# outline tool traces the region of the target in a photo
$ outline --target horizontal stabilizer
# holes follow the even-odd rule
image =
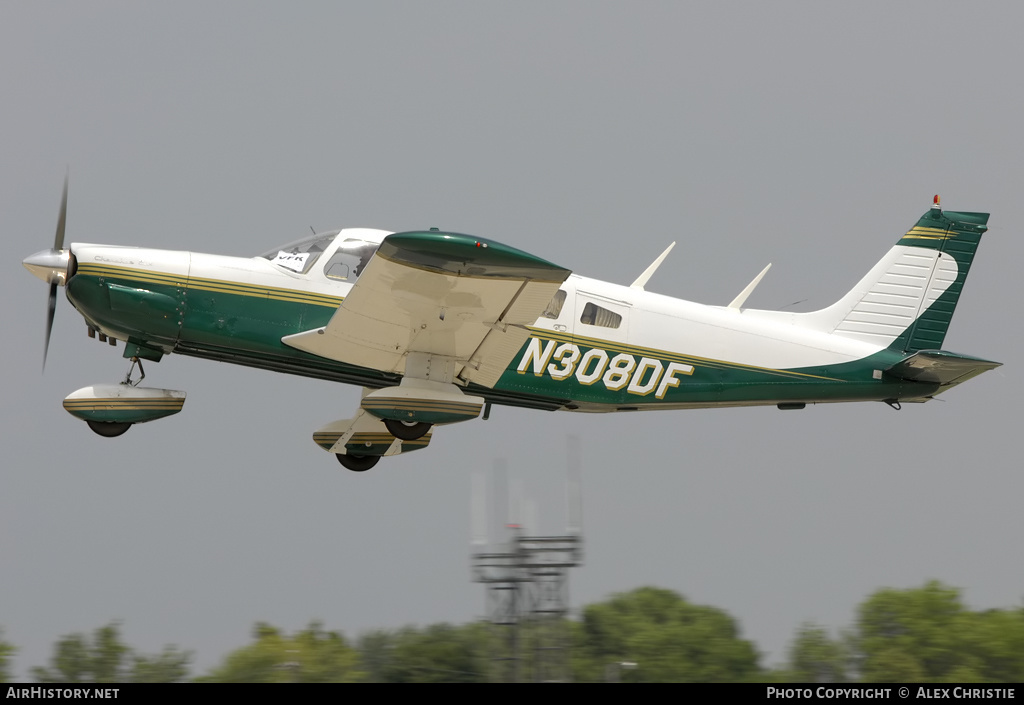
[[[978,375],[1001,365],[1001,363],[939,350],[926,350],[916,352],[887,369],[887,373],[905,379],[928,383],[936,383],[946,387],[959,384]]]

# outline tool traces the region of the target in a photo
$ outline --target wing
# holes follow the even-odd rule
[[[322,357],[376,370],[406,374],[406,364],[412,352],[416,361],[439,356],[452,365],[451,376],[491,388],[529,337],[526,327],[535,322],[571,271],[497,242],[460,234],[432,231],[399,233],[386,237],[346,298],[326,326],[282,338],[285,344]]]

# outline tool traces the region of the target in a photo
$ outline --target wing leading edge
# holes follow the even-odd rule
[[[433,231],[395,233],[385,238],[376,254],[326,326],[281,338],[285,344],[322,357],[362,367],[403,374],[412,352],[417,367],[425,357],[435,364],[451,365],[445,376],[492,387],[530,335],[525,327],[534,323],[571,271],[519,250],[492,241],[462,234]]]

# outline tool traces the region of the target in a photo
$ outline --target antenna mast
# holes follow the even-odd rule
[[[492,679],[497,682],[566,682],[571,680],[568,649],[567,617],[569,612],[568,569],[582,564],[582,504],[580,490],[579,439],[570,436],[566,485],[567,530],[564,536],[547,536],[538,534],[536,524],[505,523],[508,540],[490,550],[486,542],[476,543],[479,534],[474,530],[474,548],[480,547],[471,557],[475,581],[486,585],[487,618],[495,633]],[[499,491],[505,488],[504,463],[495,463]],[[474,507],[483,507],[484,501],[474,494]],[[522,515],[521,509],[509,507],[511,516]],[[520,519],[537,520],[533,516]]]

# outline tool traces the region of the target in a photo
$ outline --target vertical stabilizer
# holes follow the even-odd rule
[[[936,197],[935,203],[846,296],[830,307],[807,315],[808,321],[815,328],[901,352],[913,352],[941,347],[989,217],[987,213],[941,211]]]

